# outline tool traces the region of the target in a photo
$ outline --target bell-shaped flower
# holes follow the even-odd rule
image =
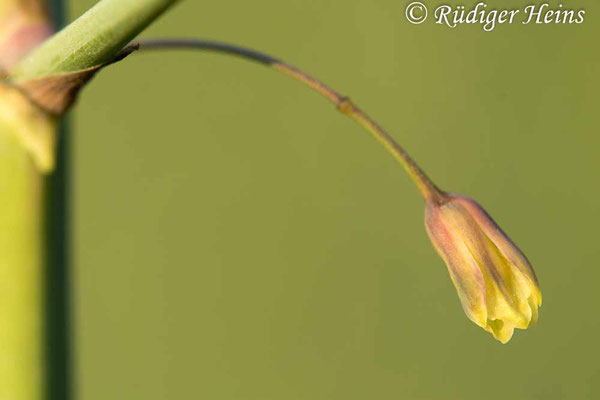
[[[529,262],[525,256],[478,203],[468,197],[442,193],[438,199],[427,201],[425,219],[427,232],[436,249],[446,263],[452,280],[456,288],[465,313],[475,323],[492,334],[499,342],[506,343],[511,339],[515,328],[525,329],[536,323],[542,298],[536,276]]]

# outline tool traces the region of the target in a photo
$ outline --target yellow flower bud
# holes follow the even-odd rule
[[[436,249],[446,263],[452,280],[456,288],[466,315],[475,323],[490,333],[502,343],[507,343],[511,338],[515,328],[524,329],[535,324],[538,317],[538,309],[543,301],[536,276],[527,258],[498,226],[480,205],[468,197],[444,193],[440,198],[427,202],[425,215],[426,229]]]

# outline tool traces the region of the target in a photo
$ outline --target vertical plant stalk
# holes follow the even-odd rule
[[[41,307],[42,301],[42,283],[43,247],[41,242],[42,236],[42,206],[43,178],[36,169],[28,154],[14,138],[6,132],[7,127],[0,125],[0,323],[0,399],[41,399],[43,391],[43,358],[41,341],[43,330]]]
[[[128,42],[177,0],[102,0],[92,9],[62,31],[28,53],[14,65],[11,58],[0,77],[0,400],[40,400],[45,398],[65,400],[70,397],[67,335],[68,329],[67,305],[68,301],[66,266],[67,246],[67,176],[64,141],[56,175],[48,178],[35,160],[33,154],[47,148],[47,157],[53,158],[53,144],[57,129],[58,117],[43,110],[16,86],[31,79],[93,67],[114,56]],[[2,6],[8,2],[0,3],[0,21],[3,21]],[[22,0],[23,4],[31,4],[35,0]]]
[[[38,139],[53,131],[52,121],[30,105],[24,97],[1,79],[0,84],[0,399],[42,399],[44,390],[44,374],[42,342],[44,330],[42,308],[44,247],[42,243],[43,217],[42,199],[44,191],[43,177],[32,162],[19,137],[22,132],[37,133]],[[52,31],[41,2],[36,0],[5,0],[0,3],[0,67],[5,74],[25,53],[45,39]]]

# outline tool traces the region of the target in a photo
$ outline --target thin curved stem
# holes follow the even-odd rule
[[[215,51],[237,56],[254,61],[278,70],[310,87],[331,101],[337,108],[341,112],[357,122],[375,137],[394,157],[405,169],[416,185],[426,201],[442,202],[445,194],[436,186],[403,148],[378,124],[348,98],[342,95],[322,82],[289,64],[261,52],[221,42],[193,39],[150,39],[140,41],[134,44],[141,50],[193,49]]]

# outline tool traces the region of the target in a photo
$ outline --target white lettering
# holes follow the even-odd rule
[[[444,24],[452,28],[456,27],[456,24],[451,24],[448,19],[448,15],[450,14],[452,10],[450,6],[444,5],[439,7],[438,7],[435,12],[436,24]]]
[[[539,5],[530,5],[526,6],[522,9],[488,9],[486,4],[482,0],[469,9],[462,5],[453,6],[447,5],[442,5],[437,7],[434,12],[436,24],[445,25],[451,28],[466,24],[480,24],[484,31],[489,32],[495,30],[498,25],[519,23],[518,15],[523,11],[524,18],[520,19],[520,23],[525,24],[580,24],[584,22],[585,10],[581,10],[577,11],[563,8],[563,4],[559,4],[554,8],[550,8],[549,3],[543,3]]]

